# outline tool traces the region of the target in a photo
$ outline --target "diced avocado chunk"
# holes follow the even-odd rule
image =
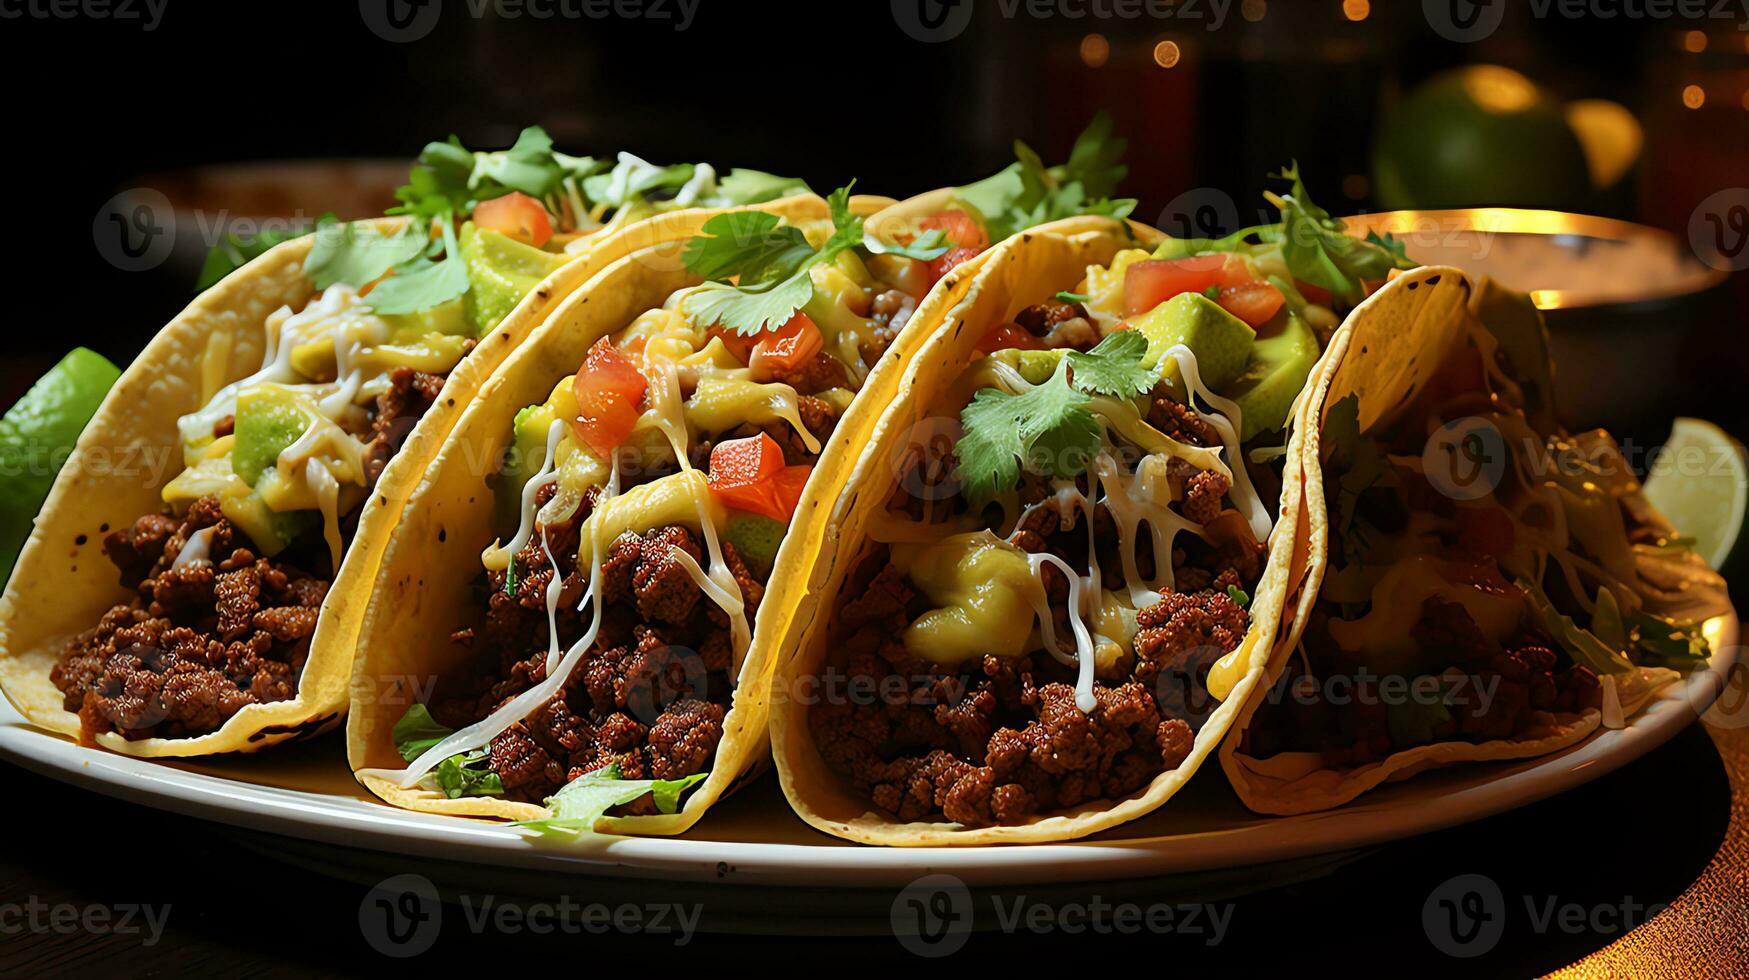
[[[1065,352],[1061,349],[1039,350],[1005,349],[991,355],[997,360],[1015,369],[1027,381],[1032,384],[1042,384],[1049,380],[1055,371]]]
[[[422,338],[433,333],[461,336],[472,336],[474,331],[467,315],[467,309],[464,297],[457,297],[439,305],[409,313],[382,315],[382,319],[389,324],[396,339],[401,340]]]
[[[1246,367],[1256,335],[1251,327],[1201,293],[1182,293],[1131,320],[1131,326],[1148,339],[1147,363],[1158,363],[1170,348],[1181,343],[1194,353],[1202,383],[1216,392],[1224,391]],[[1178,369],[1172,365],[1163,365],[1167,375],[1175,377]]]
[[[259,495],[251,493],[245,496],[225,496],[220,498],[224,516],[245,533],[260,554],[272,556],[282,551],[300,536],[316,527],[318,516],[314,511],[277,512],[271,509]]]
[[[515,525],[520,518],[521,494],[524,486],[540,469],[544,461],[549,431],[555,416],[552,406],[544,403],[525,407],[516,414],[513,424],[513,440],[496,485],[498,511],[502,524]]]
[[[733,545],[736,552],[754,575],[763,581],[769,578],[777,552],[787,529],[785,524],[761,515],[738,515],[727,523],[723,531],[724,540]]]
[[[561,253],[547,252],[490,230],[479,229],[471,222],[464,224],[460,236],[460,247],[471,287],[465,295],[467,317],[477,335],[482,335],[496,326],[548,275],[566,262],[567,256]]]
[[[235,418],[235,440],[232,452],[232,471],[247,484],[254,486],[264,471],[275,465],[280,454],[298,440],[313,422],[310,406],[296,394],[281,386],[266,384],[249,388],[238,394]]]
[[[1321,354],[1317,337],[1307,323],[1297,316],[1290,316],[1282,332],[1275,336],[1256,341],[1246,368],[1233,384],[1230,396],[1241,409],[1240,442],[1248,442],[1259,433],[1280,429],[1285,425],[1289,411]]]

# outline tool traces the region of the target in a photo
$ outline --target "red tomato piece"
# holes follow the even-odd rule
[[[1235,286],[1230,286],[1221,290],[1216,301],[1223,308],[1253,328],[1257,328],[1268,322],[1285,303],[1285,295],[1267,280],[1258,279]]]
[[[1005,322],[996,325],[988,330],[978,345],[978,350],[988,353],[1010,348],[1029,350],[1043,349],[1044,345],[1040,339],[1015,323]]]
[[[748,363],[760,373],[775,377],[794,371],[810,363],[823,348],[823,337],[816,324],[804,312],[798,311],[777,330],[763,333],[753,345]]]
[[[1254,278],[1245,267],[1243,258],[1235,254],[1218,254],[1167,260],[1145,260],[1132,263],[1126,269],[1124,287],[1124,314],[1130,316],[1148,312],[1160,303],[1186,292],[1204,292],[1211,286],[1223,288],[1239,285]]]
[[[1332,309],[1334,297],[1331,291],[1322,287],[1295,279],[1295,286],[1303,297],[1310,303]]]
[[[932,281],[938,281],[954,268],[980,254],[983,248],[957,247],[951,249],[929,262],[929,268]]]
[[[781,517],[774,518],[787,521],[793,516],[798,507],[802,495],[813,468],[811,464],[799,464],[784,467],[773,480],[774,502],[777,510],[781,512]]]
[[[989,244],[985,229],[970,215],[963,210],[951,209],[928,216],[918,221],[918,227],[923,230],[942,229],[948,242],[954,246],[981,250]]]
[[[787,512],[779,511],[776,493],[778,476],[785,468],[782,450],[769,435],[762,433],[757,436],[721,441],[711,450],[707,480],[710,490],[728,507],[760,514],[781,520],[787,518]]]
[[[473,217],[476,226],[495,231],[534,247],[541,247],[552,237],[553,231],[550,218],[544,206],[528,195],[514,191],[509,194],[483,201],[476,205]]]
[[[647,389],[647,380],[640,370],[604,337],[592,346],[582,367],[572,380],[578,415],[571,425],[578,436],[599,459],[607,460],[630,433],[640,414],[639,406]]]

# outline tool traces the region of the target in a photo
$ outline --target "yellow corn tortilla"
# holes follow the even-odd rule
[[[405,788],[366,770],[405,768],[391,736],[394,724],[423,692],[417,688],[459,667],[467,654],[449,641],[452,631],[470,623],[481,552],[498,536],[489,477],[510,441],[516,411],[546,399],[557,381],[576,371],[592,343],[619,330],[679,289],[700,282],[679,261],[683,240],[631,254],[609,265],[571,296],[487,384],[451,433],[409,501],[379,569],[358,641],[347,730],[348,760],[361,783],[387,802],[416,811],[517,820],[538,819],[548,811],[537,805],[487,797],[449,799],[439,790]],[[675,814],[601,818],[594,829],[611,834],[669,835],[686,831],[720,798],[758,773],[768,759],[768,693],[776,646],[809,587],[808,566],[870,422],[893,398],[904,361],[891,353],[875,367],[825,445],[772,566],[710,773]],[[959,301],[985,257],[981,256],[951,271],[920,304],[894,346],[901,349],[911,329],[928,327]]]
[[[301,268],[315,238],[306,236],[276,246],[202,293],[158,334],[117,381],[59,474],[0,600],[0,690],[32,723],[55,733],[78,736],[78,714],[66,711],[48,673],[66,641],[94,625],[105,611],[131,597],[102,551],[103,536],[163,507],[161,488],[182,469],[177,419],[200,408],[215,389],[202,376],[211,338],[229,340],[228,360],[219,385],[245,377],[261,364],[266,316],[283,305],[301,310],[316,292]],[[332,728],[348,708],[347,680],[370,585],[410,493],[465,409],[494,370],[579,286],[614,259],[657,243],[686,239],[721,209],[672,211],[610,231],[532,290],[448,376],[442,392],[382,474],[324,602],[296,699],[244,707],[213,732],[194,737],[129,740],[114,732],[97,735],[98,745],[124,754],[148,757],[192,756],[251,751]],[[758,207],[792,217],[826,217],[825,201],[806,193]],[[864,198],[852,204],[869,211],[890,204],[887,198]],[[369,223],[385,233],[399,228],[403,219],[380,219]]]
[[[904,449],[934,396],[981,354],[976,347],[988,328],[1082,278],[1087,265],[1107,265],[1121,248],[1156,244],[1164,236],[1144,226],[1084,216],[1051,223],[1014,236],[989,253],[966,295],[926,337],[919,337],[891,403],[875,422],[825,520],[817,523],[806,577],[812,585],[791,614],[773,683],[771,729],[773,755],[785,795],[798,816],[819,830],[855,842],[899,846],[947,846],[1060,841],[1086,836],[1146,814],[1168,801],[1219,744],[1263,671],[1283,618],[1288,582],[1304,572],[1307,524],[1297,510],[1284,507],[1269,541],[1268,564],[1253,594],[1250,631],[1232,656],[1242,667],[1230,698],[1213,713],[1197,736],[1192,752],[1177,769],[1158,775],[1147,787],[1122,800],[1098,800],[1061,812],[1042,815],[1025,824],[972,828],[948,821],[902,823],[878,811],[827,767],[816,748],[807,720],[808,704],[790,697],[801,679],[817,675],[830,653],[826,619],[833,615],[847,576],[861,554],[871,519],[886,507]],[[1300,501],[1298,472],[1290,466],[1284,476],[1283,501]],[[1290,442],[1289,460],[1301,436],[1297,429]]]
[[[1243,733],[1288,664],[1311,615],[1326,570],[1329,521],[1322,471],[1321,427],[1328,407],[1352,393],[1358,400],[1361,432],[1392,422],[1395,412],[1414,398],[1439,369],[1446,353],[1465,339],[1467,320],[1475,315],[1491,284],[1473,283],[1454,267],[1422,267],[1399,275],[1354,310],[1338,330],[1308,382],[1297,427],[1299,443],[1292,466],[1300,472],[1300,507],[1310,525],[1309,568],[1295,601],[1293,623],[1273,649],[1266,678],[1242,699],[1243,708],[1220,752],[1221,765],[1237,794],[1249,809],[1266,814],[1300,814],[1342,805],[1384,782],[1400,780],[1429,769],[1461,763],[1528,758],[1554,752],[1583,740],[1601,725],[1600,711],[1555,714],[1554,723],[1530,737],[1474,743],[1461,741],[1440,742],[1400,751],[1377,763],[1346,770],[1324,768],[1315,753],[1282,753],[1263,760],[1242,753],[1240,746]],[[1674,672],[1641,670],[1618,686],[1624,714],[1635,714]]]

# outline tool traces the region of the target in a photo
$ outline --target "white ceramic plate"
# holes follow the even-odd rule
[[[115,797],[209,820],[316,842],[434,860],[576,875],[764,885],[883,888],[899,887],[926,873],[951,873],[975,888],[1099,881],[1203,872],[1342,852],[1460,824],[1551,796],[1609,773],[1668,740],[1711,706],[1737,659],[1738,621],[1731,616],[1708,626],[1715,654],[1709,668],[1667,688],[1624,729],[1605,731],[1560,754],[1522,762],[1479,765],[1431,772],[1368,794],[1355,804],[1318,814],[1273,819],[1252,814],[1237,803],[1213,760],[1161,812],[1087,840],[1068,844],[974,848],[874,848],[846,844],[810,830],[790,813],[771,777],[719,805],[695,830],[680,838],[614,838],[567,845],[528,838],[500,824],[396,810],[377,801],[351,779],[339,735],[261,755],[192,763],[151,762],[88,749],[33,728],[0,700],[0,755],[30,770]]]

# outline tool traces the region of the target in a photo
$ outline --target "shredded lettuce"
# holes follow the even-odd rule
[[[659,812],[669,814],[678,811],[680,796],[684,791],[705,778],[707,774],[699,773],[676,780],[624,780],[616,763],[573,779],[545,802],[552,816],[544,819],[520,822],[516,826],[547,833],[576,835],[591,832],[596,821],[613,807],[633,802],[647,793],[651,795]]]

